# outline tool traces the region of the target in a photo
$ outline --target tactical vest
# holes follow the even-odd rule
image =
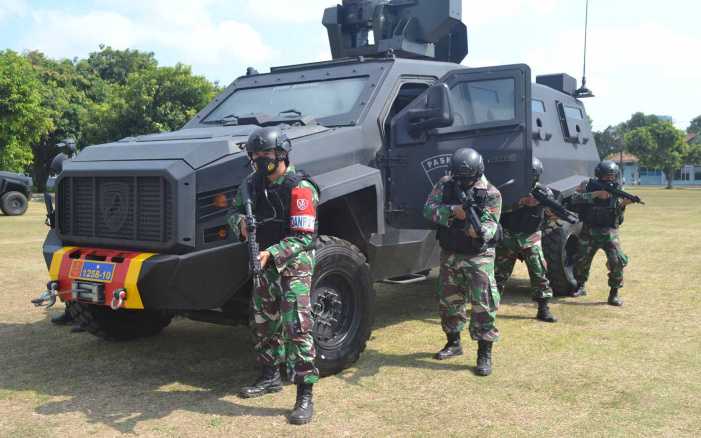
[[[437,238],[442,249],[448,251],[469,255],[476,255],[484,252],[487,248],[495,246],[494,239],[488,243],[484,243],[477,239],[471,238],[466,231],[469,224],[468,220],[459,220],[454,218],[450,227],[439,227],[437,234]],[[442,203],[448,205],[461,205],[457,190],[457,184],[453,181],[448,181],[444,186]],[[473,195],[477,205],[478,215],[482,215],[486,206],[487,194],[487,190],[473,188]]]
[[[541,229],[544,219],[544,207],[538,204],[537,206],[531,207],[524,206],[510,212],[503,213],[500,221],[504,229],[505,229],[511,232],[520,233],[533,234]]]
[[[318,193],[318,189],[316,185],[306,174],[300,173],[285,175],[284,181],[279,184],[273,184],[264,188],[257,188],[254,204],[255,206],[255,214],[258,225],[256,239],[260,246],[261,250],[263,250],[291,235],[290,226],[290,207],[292,190],[303,180],[307,181],[313,185]],[[318,223],[314,226],[318,230]]]
[[[593,204],[586,204],[582,206],[581,211],[582,219],[585,224],[594,228],[618,228],[623,221],[623,215],[616,206],[616,201],[614,197],[607,199],[594,199]],[[590,179],[585,190],[587,192],[593,192],[597,188],[593,185],[596,180]]]

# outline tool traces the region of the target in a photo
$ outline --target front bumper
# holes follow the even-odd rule
[[[215,309],[224,306],[249,279],[247,246],[242,243],[229,244],[215,248],[179,255],[160,254],[86,247],[63,246],[52,230],[44,243],[43,250],[51,280],[58,282],[58,295],[63,302],[77,299],[73,291],[75,279],[71,277],[71,266],[83,260],[99,260],[115,264],[114,273],[110,282],[103,283],[104,300],[101,304],[108,305],[119,290],[126,289],[126,297],[121,308],[130,309],[194,310]]]

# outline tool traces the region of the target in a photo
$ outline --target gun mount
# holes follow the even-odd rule
[[[424,58],[447,62],[460,63],[468,53],[467,28],[461,20],[462,14],[462,0],[434,0],[430,1],[408,0],[343,0],[343,4],[324,10],[323,25],[327,28],[333,59],[358,56],[375,56],[391,52],[401,57],[412,58]]]

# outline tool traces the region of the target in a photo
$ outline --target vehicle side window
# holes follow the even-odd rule
[[[429,87],[429,83],[404,83],[400,89],[385,120],[385,125],[384,127],[386,140],[389,141],[390,129],[391,120],[410,103],[425,91]]]
[[[589,135],[586,129],[586,123],[582,109],[578,107],[567,105],[561,102],[558,102],[557,106],[565,140],[569,142],[583,144],[587,143],[589,139]]]
[[[533,99],[532,102],[532,112],[535,113],[544,113],[546,112],[545,105],[543,101],[537,99]]]
[[[451,97],[456,127],[478,125],[514,120],[516,116],[515,99],[515,79],[507,79],[486,80],[457,83],[451,90]]]

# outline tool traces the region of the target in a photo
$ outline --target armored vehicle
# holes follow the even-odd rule
[[[26,211],[28,207],[28,202],[31,198],[32,182],[31,178],[23,175],[9,172],[0,171],[0,209],[6,216],[12,216],[23,215]]]
[[[431,269],[439,264],[435,232],[422,216],[422,207],[434,182],[446,173],[452,152],[459,147],[472,146],[485,156],[487,177],[497,186],[515,180],[502,188],[504,203],[512,203],[530,191],[532,154],[546,163],[542,180],[565,198],[599,161],[583,104],[576,98],[576,81],[565,74],[538,77],[532,84],[530,67],[522,64],[469,68],[460,64],[467,53],[467,30],[461,19],[461,0],[346,1],[325,11],[323,21],[328,31],[333,57],[330,61],[273,68],[263,75],[250,68],[178,131],[127,138],[112,143],[87,147],[75,158],[66,162],[58,178],[55,220],[43,248],[50,275],[49,289],[66,302],[91,333],[107,339],[128,339],[158,333],[176,315],[207,322],[231,324],[247,322],[251,284],[246,244],[228,230],[225,220],[239,184],[251,170],[243,146],[249,134],[259,126],[281,125],[292,142],[291,162],[312,176],[321,189],[317,259],[312,295],[319,366],[324,375],[339,371],[356,360],[366,345],[373,323],[374,282]],[[555,286],[565,293],[573,284],[567,260],[576,238],[576,228],[557,223],[549,229],[547,247]]]

